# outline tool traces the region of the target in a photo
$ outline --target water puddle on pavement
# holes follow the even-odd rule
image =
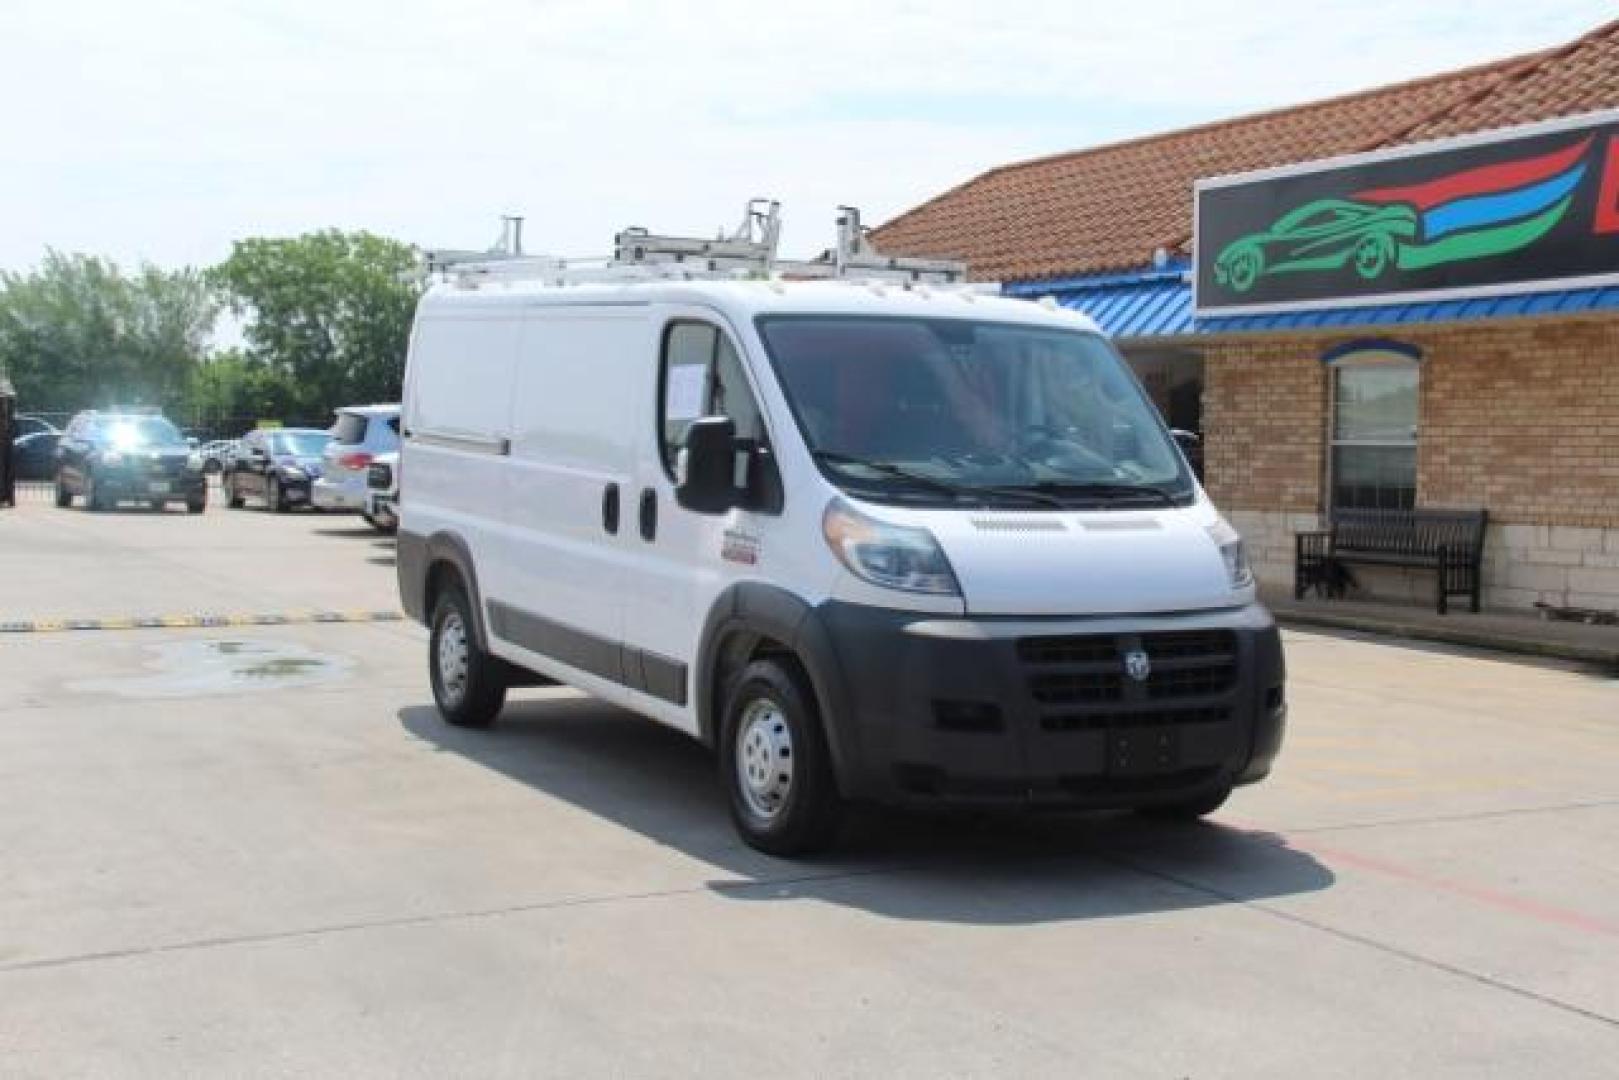
[[[355,666],[350,658],[319,652],[291,642],[223,640],[178,642],[145,647],[152,658],[147,664],[148,674],[78,681],[68,685],[72,690],[134,698],[173,698],[258,690],[298,688],[342,679]]]

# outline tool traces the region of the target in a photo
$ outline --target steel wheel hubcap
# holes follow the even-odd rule
[[[452,610],[441,622],[437,648],[437,662],[441,688],[447,700],[457,704],[464,695],[468,676],[469,659],[467,638],[463,622],[458,612]]]
[[[794,765],[791,731],[782,708],[771,699],[761,698],[750,702],[743,712],[738,728],[736,748],[736,767],[742,793],[749,808],[756,815],[767,820],[776,817],[785,806],[791,791]]]

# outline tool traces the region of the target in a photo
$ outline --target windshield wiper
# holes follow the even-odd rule
[[[895,464],[832,451],[817,450],[812,452],[815,459],[836,466],[853,466],[866,469],[953,497],[982,499],[986,496],[1012,497],[1058,508],[1065,507],[1061,499],[1041,492],[1020,487],[1001,487],[958,484],[912,471]]]
[[[1041,493],[1066,506],[1065,498],[1093,498],[1106,502],[1146,499],[1157,505],[1176,506],[1176,498],[1164,489],[1152,485],[1102,482],[1072,482],[1047,480],[1020,487],[1015,490]]]

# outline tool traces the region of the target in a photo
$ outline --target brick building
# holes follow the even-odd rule
[[[1496,608],[1571,607],[1619,611],[1619,21],[1555,49],[1301,106],[992,169],[890,221],[874,234],[884,251],[966,259],[976,277],[1002,281],[1010,294],[1050,297],[1093,316],[1118,341],[1172,425],[1203,433],[1207,489],[1250,542],[1261,580],[1275,586],[1291,582],[1294,532],[1318,527],[1337,507],[1408,506],[1488,509],[1484,603]],[[1197,244],[1199,226],[1214,236],[1243,205],[1278,210],[1293,195],[1380,171],[1423,181],[1315,202],[1233,242]],[[1260,288],[1242,253],[1304,235],[1312,208],[1359,233],[1343,258],[1267,263]],[[1357,571],[1361,586],[1374,595],[1430,595],[1432,574]]]

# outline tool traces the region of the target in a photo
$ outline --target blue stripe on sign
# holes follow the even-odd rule
[[[1583,177],[1586,166],[1582,164],[1566,172],[1536,185],[1504,193],[1460,199],[1429,211],[1423,218],[1425,239],[1432,240],[1460,230],[1491,225],[1539,213],[1557,202],[1574,189]]]

